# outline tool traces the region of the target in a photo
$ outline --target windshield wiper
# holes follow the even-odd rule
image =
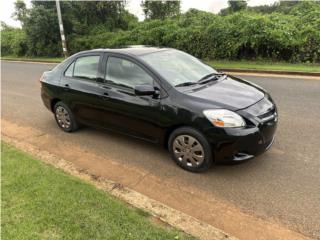
[[[216,75],[216,73],[212,73],[205,75],[205,76],[198,80],[198,82],[199,82],[208,78],[212,76]]]
[[[178,87],[189,86],[197,84],[197,82],[186,82],[182,83],[175,85],[175,87]]]
[[[221,79],[221,77],[225,77],[227,75],[223,73],[212,73],[210,74],[209,74],[205,76],[199,80],[198,81],[197,83],[202,84],[204,84],[211,81],[215,81]]]
[[[215,81],[221,79],[221,77],[225,77],[227,75],[223,73],[211,73],[207,75],[206,75],[196,82],[186,82],[175,85],[175,87],[189,86],[192,85],[200,84],[204,84],[210,81]]]

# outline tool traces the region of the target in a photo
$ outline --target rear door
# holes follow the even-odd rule
[[[103,123],[101,116],[103,112],[101,105],[103,102],[103,96],[104,90],[100,86],[99,81],[102,77],[101,68],[103,53],[91,53],[89,54],[85,54],[78,57],[68,66],[61,79],[61,85],[63,90],[62,97],[65,102],[71,109],[78,121],[92,125],[102,125]]]

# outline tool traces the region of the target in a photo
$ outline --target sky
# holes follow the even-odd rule
[[[227,7],[227,0],[181,0],[181,8],[182,12],[186,12],[188,9],[193,8],[205,11],[217,13],[223,8]],[[14,9],[14,4],[15,0],[0,0],[0,20],[11,26],[20,27],[19,21],[12,20],[12,16]],[[127,0],[128,3],[126,8],[133,14],[137,16],[139,20],[143,20],[143,14],[142,10],[140,6],[141,0]],[[277,0],[249,0],[248,3],[249,6],[266,5],[272,4]],[[28,7],[30,7],[30,0],[24,0]]]

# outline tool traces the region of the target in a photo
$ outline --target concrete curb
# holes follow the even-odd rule
[[[285,75],[306,76],[314,76],[318,77],[320,76],[320,72],[308,72],[290,71],[270,70],[264,70],[246,69],[242,69],[224,68],[218,68],[216,69],[223,72],[234,73],[238,73],[267,74]],[[5,59],[1,59],[1,61],[12,62],[30,63],[39,64],[57,64],[61,62],[55,61],[41,61],[23,60]]]
[[[273,78],[284,79],[299,79],[299,81],[302,80],[320,80],[320,76],[309,76],[303,75],[305,76],[299,75],[288,75],[280,74],[262,73],[257,73],[239,72],[223,72],[225,73],[232,76],[239,76],[240,78],[244,78],[248,76],[255,77]]]
[[[32,155],[39,159],[45,163],[54,166],[54,167],[62,170],[67,173],[90,183],[96,187],[133,206],[148,212],[153,216],[172,226],[200,239],[207,240],[236,240],[238,239],[227,234],[221,230],[214,227],[195,218],[161,203],[146,196],[112,181],[93,175],[86,171],[77,168],[74,164],[46,151],[44,151],[30,144],[5,135],[2,135],[3,140],[19,149]]]
[[[15,60],[5,59],[1,59],[1,61],[6,62],[24,63],[39,64],[56,64],[54,65],[61,63],[57,61],[51,61],[53,62],[47,61],[40,61],[24,60]]]
[[[290,71],[271,70],[263,70],[245,69],[236,69],[224,68],[220,69],[220,67],[218,70],[223,72],[227,72],[231,73],[235,72],[236,73],[251,73],[264,74],[268,74],[287,75],[291,75],[308,76],[320,76],[320,72],[308,72]]]

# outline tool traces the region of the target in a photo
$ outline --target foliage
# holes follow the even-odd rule
[[[124,9],[125,5],[124,1],[89,1],[85,2],[75,1],[62,1],[61,8],[66,36],[67,36],[67,42],[71,42],[79,36],[85,36],[95,32],[107,32],[119,29],[127,30],[132,27],[137,23],[137,18]],[[61,44],[55,1],[32,1],[32,7],[28,10],[23,2],[20,0],[15,3],[15,18],[21,21],[23,29],[27,37],[27,55],[32,56],[59,56],[61,53]]]
[[[236,0],[238,1],[232,0],[228,0],[228,8],[222,9],[220,12],[221,15],[225,15],[239,11],[243,10],[247,8],[247,0]]]
[[[121,1],[62,1],[61,6],[64,24],[66,29],[66,34],[78,34],[83,35],[88,34],[94,27],[94,29],[98,28],[104,31],[114,31],[119,29],[126,30],[130,28],[130,24],[133,24],[137,22],[137,18],[125,10],[125,2]]]
[[[14,19],[17,20],[18,20],[23,24],[27,17],[28,12],[25,2],[22,0],[18,0],[14,3],[15,11],[13,15]]]
[[[11,54],[19,56],[25,55],[27,51],[27,40],[25,32],[22,30],[17,28],[13,28],[5,25],[6,24],[1,24],[2,29],[1,32],[1,54],[3,55],[7,55]]]
[[[167,17],[175,16],[180,14],[180,0],[173,1],[163,0],[158,1],[150,0],[145,0],[141,2],[141,6],[143,9],[144,14],[146,19],[163,19]]]
[[[320,1],[306,1],[296,0],[292,0],[290,1],[277,1],[274,3],[270,5],[260,5],[251,7],[247,7],[247,9],[253,11],[261,13],[267,14],[275,12],[286,14],[291,14],[298,9],[305,12],[306,14],[310,11],[312,11],[318,8],[315,6],[320,5]]]
[[[320,62],[320,4],[316,2],[306,2],[278,3],[266,12],[250,8],[232,13],[225,16],[192,9],[183,14],[162,19],[150,19],[140,22],[123,9],[124,5],[119,4],[111,5],[115,2],[103,2],[95,3],[87,2],[83,5],[76,1],[62,3],[62,9],[66,35],[70,53],[74,53],[82,50],[96,48],[109,48],[136,44],[173,47],[186,51],[200,58],[207,59],[227,59],[231,60],[242,59],[269,59],[294,62]],[[27,20],[24,20],[23,30],[25,34],[27,43],[27,54],[35,56],[61,55],[60,38],[54,8],[54,2],[37,2],[27,13]],[[11,42],[7,38],[12,35],[2,33],[4,42]],[[96,16],[91,16],[89,13],[98,7]]]
[[[33,6],[28,13],[28,17],[26,19],[23,24],[23,29],[25,30],[27,37],[28,50],[27,55],[36,56],[55,56],[60,52],[61,46],[61,42],[60,38],[58,21],[55,9],[55,2],[32,2]]]

